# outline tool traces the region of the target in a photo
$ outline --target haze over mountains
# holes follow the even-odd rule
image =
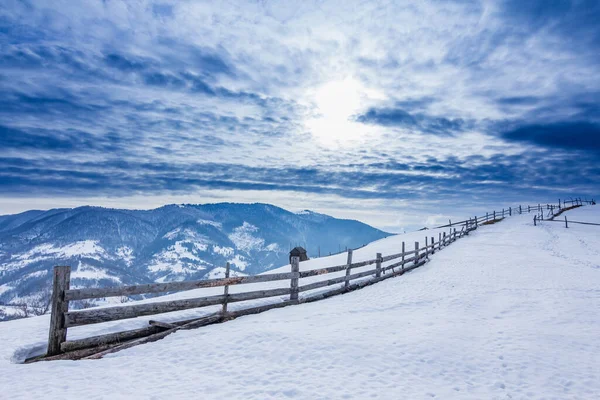
[[[127,210],[86,207],[40,211],[34,210],[15,215],[0,216],[0,303],[29,303],[50,287],[52,266],[69,264],[72,268],[71,281],[74,286],[83,287],[223,277],[225,263],[230,261],[233,274],[255,274],[287,264],[290,246],[306,246],[310,257],[337,252],[341,248],[353,248],[390,235],[358,221],[339,219],[309,211],[293,213],[272,205],[222,203],[201,205],[168,205],[152,210]]]

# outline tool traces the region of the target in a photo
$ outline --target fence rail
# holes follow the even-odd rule
[[[352,262],[353,250],[348,250],[348,260],[346,264],[304,271],[299,270],[299,257],[292,257],[291,272],[239,277],[230,277],[206,280],[135,285],[118,287],[70,289],[70,266],[54,266],[53,296],[52,311],[47,355],[27,361],[31,362],[39,360],[92,358],[108,351],[116,351],[129,342],[144,343],[151,338],[163,338],[165,333],[204,325],[284,306],[314,301],[360,288],[401,274],[423,265],[434,252],[442,249],[478,227],[473,226],[459,230],[453,228],[447,233],[440,234],[438,239],[427,236],[423,247],[417,241],[413,250],[407,250],[404,242],[401,252],[384,256],[378,253],[375,258],[358,262]],[[172,323],[151,320],[148,327],[74,340],[67,340],[68,329],[80,326],[216,305],[224,306],[220,312],[192,320]],[[162,293],[217,287],[224,287],[223,294],[194,298],[69,311],[69,302],[77,300],[156,293]],[[286,287],[229,293],[229,286],[281,281],[290,283]],[[256,307],[244,308],[232,312],[227,310],[228,303],[279,297],[281,301]],[[309,293],[300,299],[299,294],[335,285],[342,286],[322,293]],[[302,282],[305,278],[324,276],[326,279],[313,282]],[[329,274],[345,272],[342,276],[326,278]],[[287,299],[280,298],[289,295]]]
[[[353,250],[348,250],[347,263],[318,269],[300,271],[298,257],[292,257],[289,272],[239,277],[229,277],[207,280],[143,284],[117,287],[70,289],[70,266],[54,266],[53,291],[48,346],[46,355],[27,360],[31,362],[41,360],[98,358],[105,354],[135,345],[159,339],[180,329],[189,329],[289,305],[315,301],[361,288],[388,278],[401,275],[424,264],[430,255],[467,235],[481,224],[497,221],[516,212],[522,214],[526,209],[522,206],[491,213],[442,226],[437,228],[450,228],[448,232],[439,232],[437,240],[434,236],[426,236],[424,247],[416,241],[413,250],[408,250],[404,241],[400,252],[384,256],[378,252],[373,259],[352,263]],[[222,305],[221,311],[191,320],[174,322],[165,322],[150,320],[147,327],[73,340],[67,340],[67,329],[80,326],[217,305]],[[175,292],[196,289],[203,289],[223,287],[223,294],[219,294],[201,297],[81,310],[69,311],[69,302],[77,300],[123,296]],[[284,281],[289,283],[286,287],[230,293],[229,286]],[[226,307],[230,303],[242,301],[279,297],[279,302],[230,311]],[[345,272],[342,276],[336,276],[314,282],[302,282],[303,279],[331,274]],[[298,294],[336,285],[341,286],[328,291],[303,295]],[[527,206],[527,212],[543,210],[543,206],[539,204],[534,208]],[[459,231],[455,226],[459,223],[463,225]],[[548,209],[554,210],[554,206],[547,205]],[[357,270],[373,266],[367,270]]]

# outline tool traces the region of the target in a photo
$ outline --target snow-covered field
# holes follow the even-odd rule
[[[431,398],[516,399],[522,398],[597,399],[600,389],[600,227],[545,222],[534,228],[531,215],[512,216],[501,223],[481,228],[432,256],[428,264],[399,278],[393,278],[361,290],[313,303],[288,307],[190,331],[180,331],[160,341],[126,350],[97,361],[57,361],[24,365],[15,363],[46,343],[49,316],[0,323],[0,398],[101,398],[302,399],[427,399]],[[415,240],[424,241],[424,231],[382,239],[356,251],[354,261],[372,258],[377,251],[386,255],[397,252],[403,239],[410,250]],[[142,318],[70,329],[69,338],[141,326],[150,318]],[[600,222],[600,206],[591,206],[567,212],[569,220]],[[345,254],[300,263],[303,270],[345,263]],[[163,320],[188,318],[207,311],[191,310],[167,315]],[[199,291],[189,291],[169,298],[196,297]],[[253,285],[244,285],[230,290],[253,290]],[[427,235],[437,237],[436,231],[427,231]]]

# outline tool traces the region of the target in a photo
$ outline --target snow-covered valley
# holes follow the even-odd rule
[[[177,332],[162,340],[113,354],[99,361],[56,361],[25,365],[16,363],[46,343],[49,316],[0,323],[0,385],[9,398],[61,397],[66,398],[164,398],[325,399],[352,398],[413,399],[452,398],[495,399],[518,398],[595,399],[600,391],[600,265],[600,227],[545,222],[533,227],[532,215],[521,215],[481,228],[432,256],[431,261],[415,271],[354,292],[313,303],[283,308],[195,330]],[[422,240],[423,231],[381,239],[355,252],[355,261],[372,258],[375,252],[396,253],[402,241]],[[73,337],[138,326],[148,321],[146,317],[73,329]],[[566,212],[568,219],[600,223],[600,209],[594,205]],[[345,254],[300,263],[303,270],[345,263]],[[165,320],[197,315],[208,311],[190,310],[163,316]],[[198,296],[198,290],[168,296],[174,298]]]

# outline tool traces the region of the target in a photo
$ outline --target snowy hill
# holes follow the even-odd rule
[[[96,361],[63,361],[21,365],[15,364],[46,345],[49,316],[0,323],[0,384],[9,398],[59,397],[69,399],[100,397],[113,398],[187,398],[195,396],[205,399],[321,399],[410,398],[493,399],[526,398],[595,399],[600,391],[600,343],[597,336],[600,331],[600,227],[543,222],[534,227],[530,215],[514,216],[494,225],[485,226],[430,257],[431,261],[415,271],[354,292],[313,303],[278,309],[195,330],[178,332],[160,341],[135,347]],[[355,252],[355,261],[371,258],[377,251],[386,254],[397,252],[402,241],[422,240],[423,231],[381,239]],[[147,325],[148,317],[132,319],[69,329],[70,339]],[[600,223],[600,207],[589,206],[567,212],[568,219]],[[302,271],[344,263],[345,254],[300,263]],[[211,307],[155,316],[162,321],[185,319],[214,311]],[[178,293],[165,298],[182,298],[214,293],[212,289]],[[289,272],[289,265],[279,269]]]
[[[149,211],[108,209],[95,207],[85,207],[44,211],[29,211],[18,215],[0,216],[0,302],[29,303],[37,301],[44,289],[50,286],[49,272],[54,265],[69,265],[73,267],[72,279],[75,287],[103,286],[219,277],[226,262],[231,262],[234,274],[256,274],[286,263],[290,246],[305,245],[310,256],[335,252],[346,247],[353,248],[389,235],[358,221],[342,220],[308,211],[295,214],[268,204],[240,204],[224,203],[201,205],[170,205]]]

